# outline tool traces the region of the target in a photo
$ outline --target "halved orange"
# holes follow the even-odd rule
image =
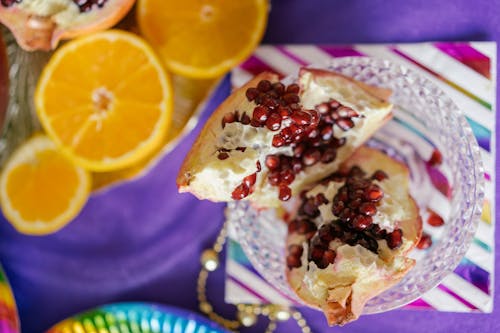
[[[88,171],[75,165],[57,150],[57,146],[47,136],[37,135],[27,141],[13,153],[7,162],[0,176],[0,193],[2,212],[18,231],[28,234],[39,235],[53,232],[63,227],[77,215],[86,202],[91,188],[91,179]]]
[[[146,42],[134,34],[117,30],[111,30],[94,34],[69,42],[55,52],[41,74],[35,94],[35,103],[38,116],[46,132],[69,158],[79,165],[93,171],[110,171],[130,166],[144,158],[161,144],[171,121],[172,106],[173,100],[171,83],[155,53]]]
[[[159,53],[167,66],[174,73],[190,77],[199,78],[218,77],[248,57],[260,41],[265,30],[269,4],[268,0],[160,0],[139,0],[137,8],[137,15],[140,31]]]

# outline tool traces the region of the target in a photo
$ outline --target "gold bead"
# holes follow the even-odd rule
[[[207,302],[201,302],[200,304],[200,308],[202,312],[207,313],[211,313],[213,309],[211,305]]]
[[[254,325],[257,321],[257,317],[252,313],[246,312],[238,312],[238,319],[241,323],[242,325],[246,327],[250,327]]]
[[[281,321],[286,321],[290,319],[291,315],[287,308],[277,308],[274,313],[273,315],[276,320]]]
[[[215,251],[211,249],[206,249],[208,250],[203,251],[201,258],[201,262],[204,268],[208,271],[214,271],[218,268],[219,264],[219,261],[217,253]]]

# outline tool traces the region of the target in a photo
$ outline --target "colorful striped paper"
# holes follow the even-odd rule
[[[20,332],[20,330],[15,301],[10,286],[2,269],[0,265],[0,333],[16,333]]]
[[[496,91],[496,44],[491,42],[431,43],[384,45],[321,46],[300,45],[262,46],[243,64],[232,71],[232,86],[239,86],[258,73],[264,70],[271,70],[284,76],[296,73],[299,67],[313,63],[317,65],[326,64],[334,57],[355,56],[366,56],[380,58],[403,65],[438,85],[463,110],[480,146],[484,162],[486,183],[483,215],[471,247],[455,271],[442,281],[440,285],[425,294],[421,298],[406,306],[407,309],[432,309],[440,311],[461,312],[476,312],[491,313],[493,308],[494,262],[494,211],[495,207],[494,174],[495,147],[494,142]],[[268,303],[291,304],[291,300],[267,283],[251,265],[235,238],[230,225],[226,275],[226,302],[231,303]]]

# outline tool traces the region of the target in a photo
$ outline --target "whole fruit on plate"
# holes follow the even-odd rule
[[[47,50],[54,49],[62,39],[70,39],[78,36],[105,29],[114,25],[127,14],[136,0],[0,0],[0,22],[9,28],[22,48],[29,51],[34,50]]]

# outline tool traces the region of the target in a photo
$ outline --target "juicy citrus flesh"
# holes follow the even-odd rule
[[[182,1],[172,0],[139,0],[137,13],[139,26],[142,33],[159,53],[169,69],[177,74],[198,78],[217,77],[248,57],[260,41],[264,32],[267,20],[268,0],[186,0]]]
[[[29,140],[16,150],[6,164],[0,177],[0,194],[3,213],[16,229],[27,234],[46,234],[57,230],[63,227],[77,215],[87,200],[91,186],[90,175],[86,170],[75,165],[64,155],[59,152],[56,145],[46,136],[39,135]]]
[[[160,145],[167,132],[171,119],[172,101],[171,83],[155,53],[146,42],[131,33],[116,30],[97,33],[71,41],[56,51],[43,71],[38,83],[35,98],[36,109],[41,122],[47,133],[74,162],[90,170],[99,171],[117,170],[137,163]]]

